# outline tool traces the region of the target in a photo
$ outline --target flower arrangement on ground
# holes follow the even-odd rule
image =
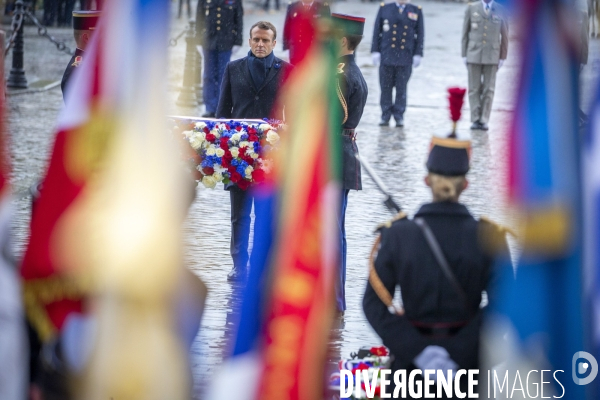
[[[243,190],[247,190],[252,184],[262,182],[272,168],[272,160],[266,156],[272,149],[276,148],[280,138],[277,131],[282,125],[279,121],[247,122],[231,120],[226,121],[207,120],[188,123],[187,128],[178,129],[194,152],[185,156],[194,163],[195,179],[200,182],[206,187],[213,188],[220,182],[226,184],[233,183]]]

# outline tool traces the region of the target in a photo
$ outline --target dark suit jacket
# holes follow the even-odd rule
[[[199,0],[196,11],[196,36],[199,45],[203,46],[204,50],[230,51],[234,45],[242,45],[243,39],[243,11],[242,0]]]
[[[255,88],[247,63],[247,57],[245,57],[228,63],[222,80],[220,97],[216,113],[216,118],[247,119],[257,119],[270,118],[283,120],[283,115],[272,115],[273,110],[279,89],[292,68],[290,64],[276,57],[262,87]]]

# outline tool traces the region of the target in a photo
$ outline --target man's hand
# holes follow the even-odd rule
[[[500,69],[503,65],[505,61],[504,59],[500,59],[498,65],[498,69]]]
[[[234,55],[240,50],[241,46],[239,45],[234,45],[232,48],[232,55]]]
[[[372,61],[374,66],[378,66],[380,63],[381,57],[381,53],[379,52],[375,52],[371,53],[372,57]]]
[[[415,68],[419,67],[419,66],[421,62],[422,57],[419,55],[414,55],[413,58],[413,67]]]

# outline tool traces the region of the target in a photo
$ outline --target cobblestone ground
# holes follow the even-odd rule
[[[369,86],[368,102],[358,130],[358,145],[362,156],[370,161],[387,183],[397,200],[410,215],[430,197],[422,178],[426,172],[424,165],[431,133],[448,133],[450,126],[445,89],[451,86],[467,86],[467,73],[460,57],[460,41],[464,4],[426,1],[413,1],[423,7],[426,33],[424,58],[421,66],[413,71],[408,90],[408,109],[405,115],[405,129],[377,127],[380,116],[378,70],[370,65],[370,50],[373,21],[379,7],[378,3],[347,1],[332,4],[332,11],[367,16],[364,39],[358,50],[357,61]],[[191,208],[185,228],[187,240],[186,255],[188,266],[205,281],[210,291],[201,330],[193,346],[191,358],[196,387],[196,398],[202,398],[204,382],[213,374],[227,351],[227,337],[232,324],[231,312],[236,303],[238,288],[226,282],[226,276],[232,265],[229,255],[229,199],[226,191],[198,188],[197,199]],[[12,182],[16,193],[14,204],[16,209],[15,230],[17,255],[21,255],[28,236],[29,208],[28,187],[42,175],[51,149],[56,118],[63,103],[60,88],[34,93],[10,93],[8,99],[8,122],[13,168]],[[489,132],[469,132],[468,108],[464,113],[459,129],[473,140],[472,167],[469,177],[471,185],[462,198],[475,215],[487,215],[500,222],[511,224],[503,205],[502,166],[505,149],[506,128],[510,119],[518,68],[518,42],[512,37],[508,61],[499,72],[494,105]],[[347,356],[361,346],[380,343],[367,322],[360,307],[367,276],[367,257],[374,238],[373,229],[377,224],[391,217],[382,204],[383,198],[368,177],[363,177],[363,191],[350,193],[347,215],[348,253],[347,280],[347,310],[344,318],[332,332],[331,345],[331,360]],[[28,80],[39,84],[59,80],[70,57],[58,51],[32,27],[25,27],[26,54],[25,65]],[[181,39],[176,47],[171,48],[171,66],[169,80],[173,104],[182,82],[185,42]],[[595,86],[593,77],[597,75],[600,63],[597,40],[591,40],[590,63],[583,71],[583,103],[587,104]],[[255,3],[246,3],[245,30],[258,20],[270,20],[282,31],[285,12],[264,13]],[[52,28],[49,32],[74,48],[71,31],[63,28]],[[199,116],[204,109],[178,109],[173,105],[172,114]],[[186,20],[173,19],[172,36],[177,35],[185,26]],[[245,56],[247,49],[240,51],[235,57]],[[9,58],[5,64],[7,76],[10,69]],[[280,42],[275,51],[282,55]]]

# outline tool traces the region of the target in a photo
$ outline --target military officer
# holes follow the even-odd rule
[[[313,0],[300,0],[289,4],[287,10],[284,24],[283,41],[283,50],[289,50],[289,57],[290,63],[294,65],[301,61],[304,55],[304,50],[311,46],[307,43],[301,44],[304,42],[312,42],[313,38],[308,36],[306,31],[300,28],[298,21],[302,18],[307,18],[311,20],[317,19],[321,17],[329,17],[331,13],[328,3],[323,3]]]
[[[469,101],[471,112],[471,129],[488,130],[488,123],[491,111],[495,87],[496,74],[506,59],[508,50],[508,25],[504,8],[493,0],[481,0],[468,4],[465,13],[462,38],[462,56],[468,70]]]
[[[204,62],[203,81],[203,95],[206,111],[202,116],[211,118],[215,117],[218,104],[222,78],[231,56],[241,48],[243,36],[243,11],[242,0],[199,0],[196,11],[196,23],[198,43],[202,48]]]
[[[63,98],[65,98],[65,91],[69,80],[73,71],[83,62],[84,50],[90,40],[97,23],[100,16],[100,11],[72,11],[73,19],[74,35],[77,47],[75,53],[72,57],[63,75],[61,83],[61,89],[63,94]]]
[[[358,154],[358,148],[356,142],[356,128],[362,116],[368,93],[368,88],[363,76],[355,60],[355,51],[363,37],[365,18],[333,13],[332,18],[339,30],[340,42],[338,64],[338,97],[341,104],[343,117],[341,127],[343,154],[342,162],[343,170],[343,176],[340,211],[338,223],[340,231],[340,258],[336,288],[336,300],[338,312],[342,315],[346,308],[345,297],[346,255],[345,215],[348,199],[349,190],[362,190],[360,165],[356,158]]]
[[[386,4],[382,2],[375,21],[371,51],[374,65],[379,65],[379,76],[381,92],[380,101],[382,112],[380,126],[388,126],[392,114],[396,122],[396,126],[400,127],[404,125],[403,117],[406,108],[407,90],[407,84],[412,72],[412,68],[419,66],[423,55],[424,39],[424,22],[421,7],[411,4],[406,0],[399,0]],[[392,103],[392,90],[396,89],[396,100]]]
[[[469,169],[469,141],[434,137],[431,143],[431,150],[426,164],[429,172],[425,179],[432,192],[432,202],[422,206],[411,221],[403,212],[379,228],[380,235],[375,244],[380,246],[375,259],[370,262],[369,280],[363,300],[363,308],[368,321],[395,357],[392,366],[393,370],[406,369],[408,374],[414,369],[442,369],[445,374],[448,369],[478,369],[479,329],[481,318],[480,305],[483,291],[491,289],[496,253],[489,244],[494,243],[496,249],[508,253],[503,229],[485,219],[476,220],[465,206],[457,201],[468,185],[466,174]],[[394,306],[392,301],[396,286],[400,286],[403,309]],[[492,290],[489,294],[490,302],[495,301]],[[465,389],[465,382],[460,381],[461,389]]]

